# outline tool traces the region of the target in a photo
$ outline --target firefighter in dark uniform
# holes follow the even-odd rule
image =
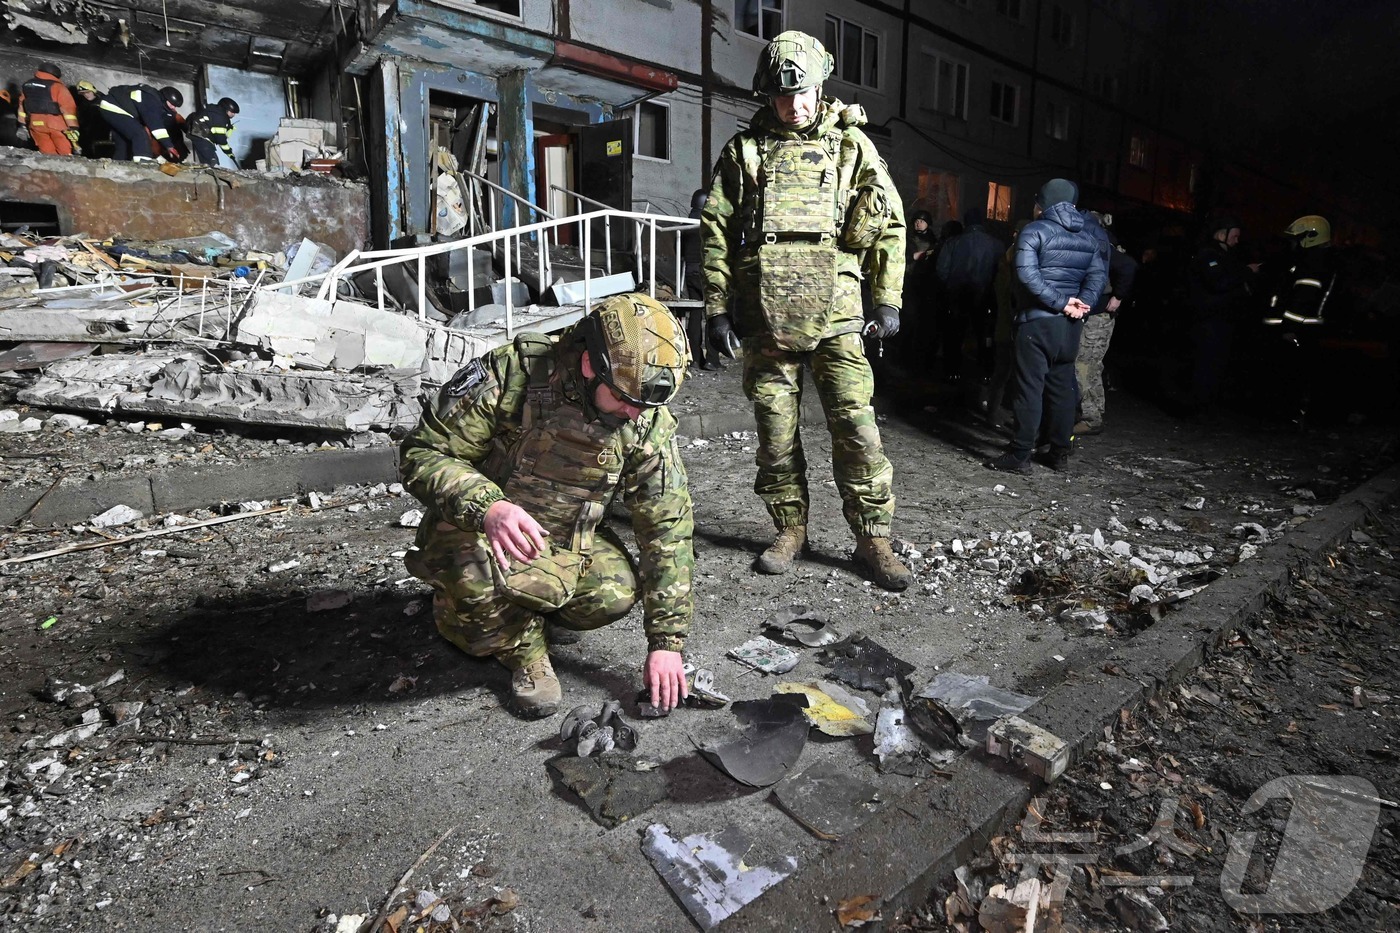
[[[238,102],[225,96],[215,104],[206,106],[192,115],[186,125],[194,153],[202,164],[209,166],[218,166],[217,150],[221,150],[228,158],[237,163],[231,144],[231,135],[233,131],[234,117],[240,112]]]
[[[159,144],[165,156],[172,161],[178,161],[181,155],[174,146],[166,126],[166,114],[176,111],[183,103],[183,95],[175,87],[165,87],[158,91],[150,85],[114,86],[100,101],[102,115],[113,132],[114,159],[121,161],[150,161],[151,157],[146,155],[150,148],[147,133]]]
[[[1279,370],[1290,389],[1289,406],[1295,410],[1298,423],[1303,425],[1312,397],[1312,374],[1316,373],[1319,336],[1327,310],[1335,304],[1338,291],[1338,271],[1329,221],[1320,215],[1306,215],[1295,220],[1283,232],[1292,245],[1263,319],[1263,324],[1280,335],[1286,362]]]
[[[18,107],[18,124],[26,128],[37,149],[42,153],[64,155],[72,155],[78,138],[78,123],[76,103],[68,89],[61,81],[62,72],[58,66],[50,62],[43,62],[34,75],[21,86]]]

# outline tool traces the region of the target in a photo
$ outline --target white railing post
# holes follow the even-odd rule
[[[508,340],[513,340],[514,336],[513,307],[513,290],[510,285],[512,277],[511,251],[508,243],[503,251],[505,300],[506,310],[506,332]],[[517,233],[512,235],[518,240],[519,234]]]
[[[420,249],[417,262],[418,276],[418,318],[420,322],[426,321],[426,256]]]
[[[591,245],[592,241],[591,230],[591,223],[585,223],[583,231],[584,261],[583,265],[584,271],[584,313],[586,314],[591,307]]]

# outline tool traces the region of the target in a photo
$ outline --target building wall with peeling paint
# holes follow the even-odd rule
[[[0,212],[5,201],[53,205],[62,233],[149,240],[184,237],[219,231],[250,248],[275,251],[304,237],[332,246],[340,256],[365,245],[369,237],[369,195],[365,185],[316,177],[282,177],[243,172],[234,176],[237,186],[231,187],[206,170],[182,169],[178,176],[166,176],[155,165],[98,161],[0,149]]]

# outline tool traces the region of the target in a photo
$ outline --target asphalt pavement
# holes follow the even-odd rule
[[[557,720],[523,723],[504,711],[504,669],[460,655],[433,633],[423,587],[403,574],[399,557],[412,535],[397,522],[412,500],[364,489],[394,480],[391,449],[290,455],[223,466],[218,477],[181,470],[122,479],[115,502],[96,480],[56,485],[30,517],[69,525],[148,489],[147,514],[249,498],[273,500],[356,484],[355,506],[311,508],[225,525],[219,535],[172,537],[169,554],[147,541],[4,568],[0,715],[52,716],[34,698],[46,675],[90,680],[120,667],[141,698],[184,711],[184,732],[265,734],[280,763],[234,782],[223,757],[173,744],[165,756],[104,765],[122,773],[110,788],[71,794],[62,806],[38,792],[39,811],[5,824],[6,853],[86,832],[89,880],[44,914],[23,882],[4,894],[26,929],[311,929],[323,912],[374,914],[403,874],[447,830],[453,833],[415,878],[463,905],[510,889],[520,902],[499,927],[539,930],[685,930],[695,925],[641,850],[648,825],[664,824],[675,838],[722,833],[748,866],[790,873],[724,924],[727,930],[835,930],[835,910],[850,898],[869,897],[889,923],[1022,808],[1039,783],[1026,770],[972,751],[924,779],[877,771],[871,740],[810,736],[792,772],[823,764],[865,778],[877,791],[866,824],[835,841],[817,838],[760,790],[734,782],[694,750],[734,721],[730,711],[679,710],[667,720],[642,722],[639,754],[657,763],[662,799],[614,828],[602,828],[547,768],[561,753]],[[1115,715],[1185,672],[1226,632],[1250,615],[1298,562],[1314,559],[1395,490],[1390,431],[1361,424],[1299,432],[1230,411],[1207,423],[1182,423],[1127,395],[1110,392],[1107,433],[1081,442],[1069,472],[1006,476],[983,467],[1005,442],[944,389],[880,418],[900,500],[894,529],[918,575],[900,596],[877,590],[854,571],[819,408],[809,390],[803,423],[813,493],[812,553],[787,577],[756,576],[748,566],[773,533],[753,492],[753,422],[734,365],[690,379],[675,406],[697,511],[697,610],[689,658],[715,672],[719,688],[737,700],[766,699],[778,681],[821,681],[826,673],[807,650],[791,675],[748,674],[725,654],[792,605],[808,605],[847,634],[864,633],[913,666],[916,684],[955,670],[1037,699],[1024,716],[1078,748]],[[555,652],[569,707],[621,699],[632,716],[642,645],[636,615]],[[1148,577],[1127,555],[1151,567],[1162,612],[1151,619],[1128,607],[1125,588]],[[151,811],[176,805],[190,822],[168,841]],[[33,534],[5,537],[7,559],[38,547]],[[347,594],[343,610],[316,612],[311,601],[326,592]],[[140,870],[157,857],[170,883],[152,888]],[[87,539],[81,532],[53,531],[46,546]],[[29,755],[15,742],[0,753],[18,767]],[[250,886],[242,871],[255,869],[276,880]],[[112,887],[121,894],[99,911],[94,907]]]

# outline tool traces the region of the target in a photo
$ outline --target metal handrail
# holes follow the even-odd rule
[[[578,225],[584,268],[584,308],[592,305],[592,224],[599,220],[609,227],[613,221],[633,222],[641,229],[649,229],[649,236],[637,238],[637,282],[641,282],[641,241],[647,240],[650,275],[647,281],[647,294],[656,297],[656,258],[657,234],[677,233],[676,266],[678,284],[681,280],[680,233],[699,224],[695,219],[608,209],[564,217],[556,217],[530,224],[493,231],[447,242],[400,249],[376,250],[352,253],[326,272],[261,287],[269,290],[294,289],[301,285],[318,284],[318,297],[334,296],[339,281],[371,270],[375,273],[380,305],[383,310],[383,269],[394,264],[415,263],[418,271],[417,317],[421,323],[427,320],[426,268],[429,258],[467,249],[468,277],[472,276],[472,250],[486,245],[494,256],[496,246],[501,245],[507,283],[505,299],[507,339],[513,339],[515,332],[513,290],[508,286],[511,275],[520,265],[520,243],[531,238],[538,242],[540,282],[544,288],[548,240],[566,225]],[[475,310],[475,290],[468,290],[468,310]]]

